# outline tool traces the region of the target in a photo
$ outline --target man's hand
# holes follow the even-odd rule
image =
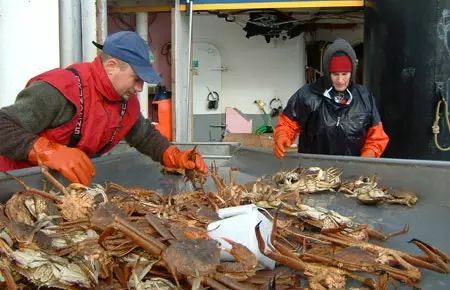
[[[88,186],[95,174],[95,169],[89,157],[82,151],[76,148],[72,148],[56,143],[50,141],[44,137],[39,137],[28,154],[28,161],[34,165],[42,165],[58,171],[68,180],[73,183],[79,183]]]
[[[280,159],[284,158],[285,150],[285,148],[289,147],[291,144],[291,142],[289,138],[284,134],[275,134],[274,137],[273,151],[275,155],[278,159]]]
[[[195,169],[205,174],[209,173],[208,172],[207,167],[200,153],[195,151],[191,150],[180,151],[175,145],[170,145],[163,154],[162,165],[173,168],[190,169]]]

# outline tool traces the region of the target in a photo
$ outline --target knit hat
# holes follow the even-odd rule
[[[329,67],[329,71],[330,73],[343,72],[352,72],[352,63],[350,58],[346,55],[333,55],[330,61]]]

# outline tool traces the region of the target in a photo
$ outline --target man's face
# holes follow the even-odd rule
[[[338,91],[344,91],[348,88],[351,76],[351,73],[349,72],[334,72],[336,73],[331,73],[331,78],[332,84],[335,90]]]
[[[135,94],[138,92],[142,91],[143,85],[143,81],[139,78],[130,65],[126,64],[118,64],[106,72],[114,88],[118,94],[122,96],[126,101],[130,95]]]

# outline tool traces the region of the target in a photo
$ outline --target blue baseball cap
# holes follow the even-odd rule
[[[92,42],[97,48],[101,49],[104,53],[127,63],[131,66],[137,75],[145,82],[153,84],[159,84],[161,80],[158,74],[151,65],[149,58],[149,51],[150,49],[146,42],[135,32],[129,31],[122,31],[109,35],[106,39],[103,45],[97,43],[93,41]]]

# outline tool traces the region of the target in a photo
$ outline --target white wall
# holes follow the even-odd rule
[[[221,108],[229,106],[235,107],[247,114],[257,114],[261,113],[253,102],[259,98],[267,103],[275,97],[282,99],[284,106],[293,93],[304,84],[304,69],[305,63],[304,42],[302,36],[289,40],[273,40],[268,45],[262,36],[256,36],[249,39],[245,37],[246,32],[238,25],[234,23],[228,23],[224,20],[212,15],[194,15],[194,42],[212,43],[219,50],[222,60],[222,65],[229,68],[222,73]],[[214,111],[214,113],[224,113],[223,109],[222,112]]]
[[[58,11],[58,0],[0,0],[0,107],[12,104],[14,101],[18,92],[23,88],[28,80],[35,75],[45,71],[59,66],[59,34]]]
[[[363,42],[364,38],[364,29],[363,25],[359,25],[353,29],[333,29],[335,30],[327,29],[318,29],[315,35],[315,39],[319,40],[323,40],[332,42],[339,37],[344,39],[352,45],[355,45]]]

